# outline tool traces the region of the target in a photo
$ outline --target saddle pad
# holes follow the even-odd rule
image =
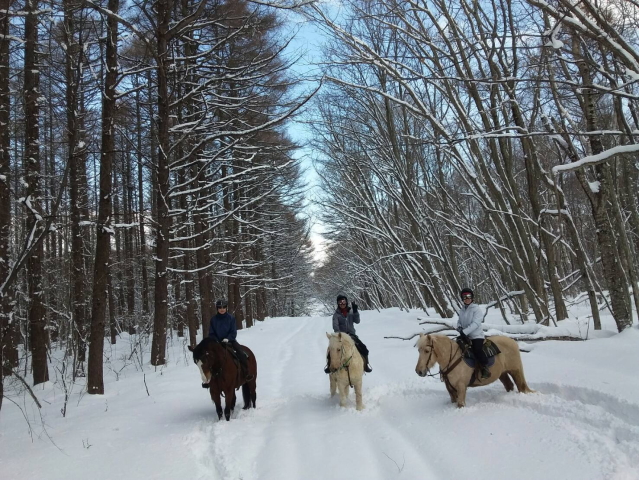
[[[463,359],[466,364],[471,368],[475,368],[476,364],[476,361],[474,357],[468,357],[464,356]],[[495,356],[490,356],[492,357],[488,357],[488,360],[487,367],[490,367],[494,365],[495,361]]]
[[[501,352],[496,344],[489,339],[484,339],[483,350],[488,360],[487,366],[490,367],[495,364],[495,356]],[[466,364],[472,368],[474,368],[476,364],[475,358],[471,348],[464,349],[463,359]]]

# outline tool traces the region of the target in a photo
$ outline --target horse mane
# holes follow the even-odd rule
[[[424,346],[427,346],[426,343],[428,339],[428,334],[424,335],[421,335],[419,339],[417,341],[416,346],[418,349]]]
[[[347,344],[352,347],[355,347],[355,343],[351,336],[346,333],[342,332],[337,332],[339,333],[333,333],[331,336],[332,339],[335,339],[335,341],[340,341]]]
[[[200,360],[206,351],[210,349],[214,344],[219,344],[216,340],[210,337],[205,337],[193,350],[193,357],[194,361]]]

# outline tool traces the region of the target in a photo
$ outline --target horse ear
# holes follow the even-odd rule
[[[423,338],[425,334],[423,333],[418,334],[420,335],[420,338]]]
[[[194,351],[194,347],[190,345],[186,348],[190,349],[188,350],[192,352]]]
[[[326,333],[326,334],[326,335],[329,340],[330,340],[331,336],[332,335],[327,332]]]

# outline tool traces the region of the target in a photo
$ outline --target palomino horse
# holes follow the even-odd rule
[[[354,387],[356,399],[356,409],[361,411],[364,407],[362,400],[362,380],[364,369],[363,359],[357,349],[353,340],[348,334],[340,332],[341,333],[326,334],[329,340],[328,353],[329,351],[330,389],[331,397],[335,395],[337,389],[339,390],[340,400],[340,406],[345,407],[347,398],[349,394],[349,387]]]
[[[246,381],[241,372],[240,366],[236,362],[228,348],[211,338],[204,338],[195,348],[188,346],[189,350],[193,352],[193,360],[200,369],[203,383],[208,383],[211,397],[216,407],[219,420],[222,416],[221,396],[225,396],[224,416],[228,422],[234,409],[236,401],[235,391],[241,387],[245,410],[251,407],[256,408],[256,388],[257,366],[256,359],[252,351],[246,347],[242,347],[248,356],[247,361],[250,380]]]
[[[458,407],[465,407],[467,386],[473,387],[487,385],[499,379],[508,391],[513,390],[513,379],[520,393],[533,393],[534,391],[529,388],[525,380],[521,358],[517,343],[513,339],[502,336],[494,336],[489,339],[497,345],[501,352],[495,356],[495,363],[490,369],[490,377],[485,379],[477,378],[470,384],[474,369],[461,360],[461,350],[455,341],[443,335],[427,335],[421,334],[417,344],[419,356],[415,372],[422,377],[426,376],[435,363],[439,363],[441,380],[445,382],[452,403],[456,402]]]

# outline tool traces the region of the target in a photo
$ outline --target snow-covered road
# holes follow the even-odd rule
[[[258,360],[257,410],[243,411],[241,398],[231,421],[218,422],[208,392],[200,387],[199,374],[179,340],[172,344],[169,365],[160,372],[127,367],[116,383],[112,378],[103,397],[75,396],[65,420],[59,413],[62,399],[51,384],[39,391],[45,401],[47,431],[59,449],[45,437],[30,440],[18,409],[6,403],[0,415],[0,479],[182,479],[187,478],[236,480],[353,479],[380,480],[397,479],[639,479],[639,381],[634,369],[639,365],[639,332],[636,328],[617,336],[576,343],[549,342],[534,345],[531,353],[522,354],[528,384],[539,393],[527,395],[505,392],[501,383],[469,391],[465,410],[452,406],[442,383],[436,378],[419,378],[414,371],[417,355],[412,342],[382,338],[388,335],[406,336],[419,331],[418,312],[407,313],[394,309],[381,312],[364,312],[357,332],[370,349],[374,371],[363,378],[365,410],[356,412],[352,391],[348,408],[339,407],[337,396],[330,399],[328,377],[323,372],[330,321],[329,317],[273,318],[239,334],[238,341],[251,347]],[[142,381],[144,374],[150,395],[146,394]]]

